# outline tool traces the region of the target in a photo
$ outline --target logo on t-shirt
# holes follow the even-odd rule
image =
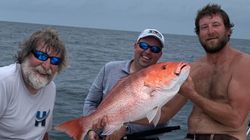
[[[51,110],[47,111],[37,111],[36,116],[35,123],[35,125],[37,128],[40,124],[43,128],[46,124],[46,120],[49,115],[50,111]]]

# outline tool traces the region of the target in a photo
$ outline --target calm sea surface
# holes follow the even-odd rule
[[[13,56],[15,55],[20,43],[34,32],[42,28],[51,27],[57,29],[65,42],[68,51],[70,67],[59,74],[55,80],[57,87],[57,96],[54,114],[54,125],[66,120],[78,117],[82,114],[82,105],[90,86],[101,67],[108,61],[118,60],[131,59],[133,55],[133,44],[138,36],[139,32],[120,31],[112,30],[105,30],[73,27],[53,26],[34,24],[30,24],[7,22],[0,22],[0,48],[1,52],[0,61],[0,66],[8,65],[14,62]],[[164,53],[161,61],[185,61],[190,62],[204,54],[204,52],[195,36],[186,36],[165,34],[166,43],[167,45],[164,49]],[[187,117],[191,109],[192,104],[188,103],[170,122],[170,125],[180,125],[182,130],[177,130],[166,134],[162,136],[162,139],[175,140],[182,139],[185,135],[187,130],[186,123]],[[232,39],[231,44],[236,48],[250,54],[250,40]],[[70,138],[63,134],[55,131],[51,131],[50,136],[53,140],[68,140]]]

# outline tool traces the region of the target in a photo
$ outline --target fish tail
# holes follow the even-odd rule
[[[56,126],[55,129],[56,130],[64,132],[71,137],[75,139],[73,140],[82,140],[86,134],[88,132],[86,132],[87,130],[83,127],[84,117],[79,118],[68,121],[64,122]]]

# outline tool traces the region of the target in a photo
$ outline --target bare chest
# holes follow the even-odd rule
[[[229,67],[225,66],[227,67],[219,67],[215,68],[211,67],[207,67],[200,69],[194,73],[194,77],[195,87],[199,94],[200,94],[210,99],[218,100],[222,100],[226,101],[228,98],[227,92],[228,88],[232,75],[232,73]]]

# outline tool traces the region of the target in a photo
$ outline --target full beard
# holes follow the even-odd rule
[[[41,66],[40,65],[36,67],[31,67],[28,61],[29,60],[27,60],[23,62],[22,67],[23,74],[24,80],[25,82],[35,89],[39,89],[44,87],[49,84],[49,83],[54,77],[52,73],[51,69],[47,70],[47,71]],[[45,76],[42,76],[43,75]]]
[[[204,41],[203,41],[199,38],[201,44],[206,52],[212,54],[210,53],[214,53],[218,52],[224,48],[229,40],[229,37],[225,35],[221,38],[216,39],[218,40]]]

